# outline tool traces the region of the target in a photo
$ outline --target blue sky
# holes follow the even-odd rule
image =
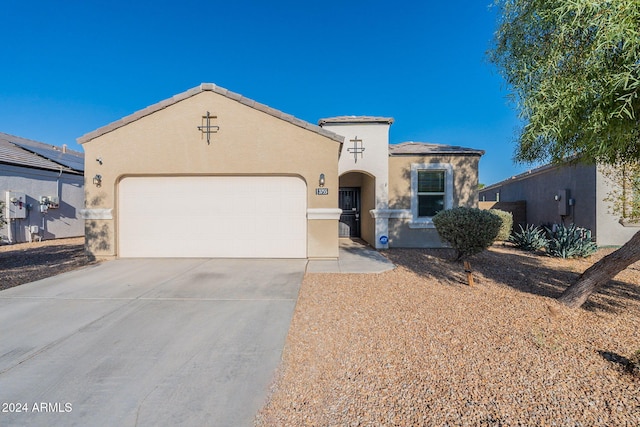
[[[490,184],[531,168],[526,165],[514,165],[512,159],[519,120],[508,100],[504,82],[486,58],[497,19],[489,5],[491,1],[450,0],[446,2],[354,0],[249,1],[185,0],[178,1],[116,0],[3,0],[0,7],[3,22],[0,28],[2,66],[0,70],[0,131],[56,145],[66,144],[81,151],[76,138],[145,107],[208,81],[315,124],[319,118],[341,115],[374,115],[395,117],[390,133],[390,142],[418,141],[467,146],[487,151],[480,164],[480,182]]]

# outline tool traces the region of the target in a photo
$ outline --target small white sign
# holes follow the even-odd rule
[[[328,195],[329,193],[328,188],[316,188],[316,195]]]

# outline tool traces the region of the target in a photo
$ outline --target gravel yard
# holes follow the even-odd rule
[[[306,274],[283,356],[282,365],[269,402],[255,420],[258,426],[420,426],[640,426],[640,378],[624,370],[624,361],[640,348],[640,263],[625,271],[581,309],[570,311],[551,299],[608,249],[587,260],[561,260],[527,254],[508,247],[496,246],[471,260],[477,286],[468,287],[462,266],[446,261],[447,250],[391,250],[384,253],[399,266],[395,271],[373,275]]]
[[[496,246],[472,259],[476,287],[468,287],[462,265],[448,261],[448,250],[391,250],[384,253],[399,267],[383,274],[307,274],[303,282],[279,372],[269,401],[256,418],[257,426],[384,426],[640,426],[640,377],[625,370],[625,363],[640,347],[640,263],[630,267],[579,310],[567,310],[553,299],[587,267],[610,250],[603,250],[587,260],[562,260],[528,254],[508,247]],[[75,269],[91,262],[84,253],[83,238],[0,246],[0,289],[6,288]]]
[[[91,263],[84,251],[84,237],[43,241],[42,242],[24,243],[0,246],[0,290],[34,281],[75,269]]]

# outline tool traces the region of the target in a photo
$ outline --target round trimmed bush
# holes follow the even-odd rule
[[[449,243],[456,251],[458,260],[481,252],[487,248],[496,240],[502,224],[502,219],[498,216],[486,210],[482,210],[475,208],[458,207],[448,210],[441,211],[433,217],[433,222],[441,239]]]
[[[498,209],[491,209],[488,211],[500,217],[502,221],[502,224],[496,240],[503,241],[508,241],[511,235],[513,224],[513,217],[512,213],[508,212]]]

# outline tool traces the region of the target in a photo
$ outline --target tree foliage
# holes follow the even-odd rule
[[[629,168],[640,161],[640,0],[495,0],[500,14],[494,47],[489,56],[498,67],[513,92],[512,96],[525,124],[520,133],[515,159],[522,162],[544,161],[562,162],[575,157],[586,162]],[[630,265],[640,260],[640,231],[621,248],[605,257],[589,268],[558,298],[569,307],[580,307],[593,292]],[[629,198],[622,203],[623,209],[634,206],[637,194],[627,193]]]
[[[585,161],[611,164],[626,163],[640,158],[640,0],[496,0],[501,17],[490,58],[498,67],[513,92],[512,96],[525,124],[521,131],[515,159],[522,162],[549,161],[557,162],[576,156]]]

